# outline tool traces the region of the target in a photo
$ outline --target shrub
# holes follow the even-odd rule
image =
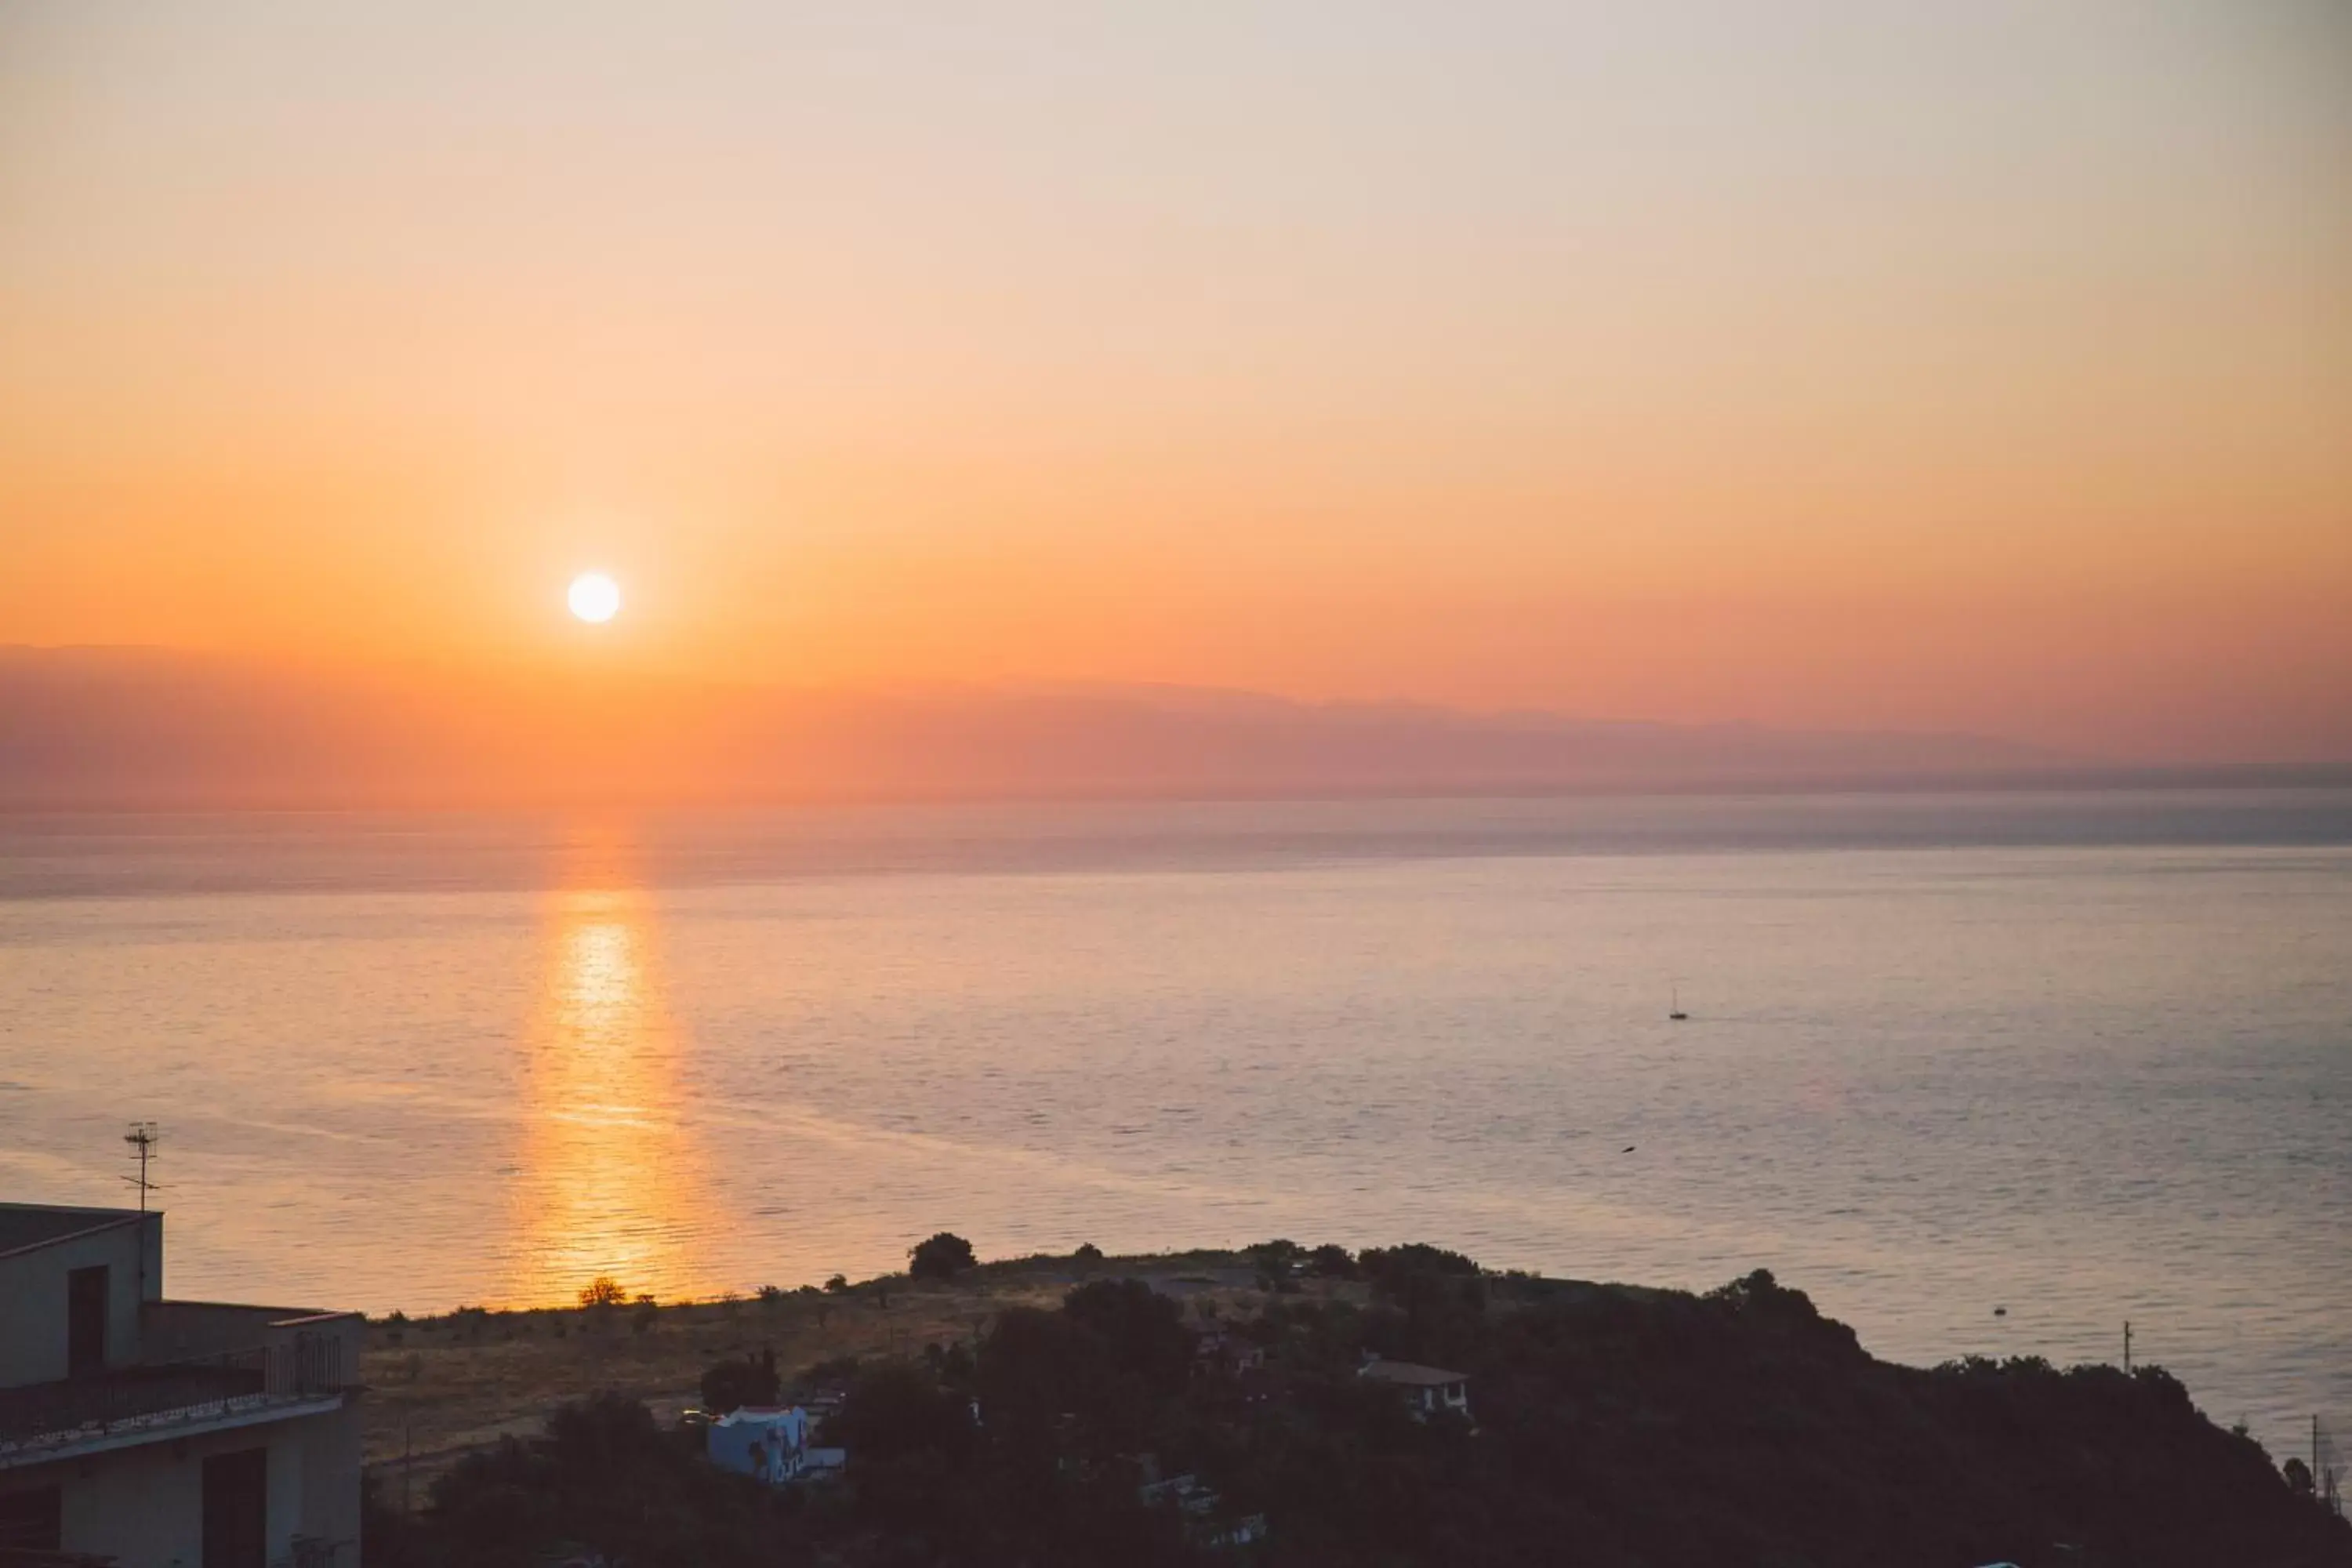
[[[715,1415],[723,1415],[747,1405],[772,1405],[779,1401],[780,1381],[772,1350],[763,1350],[760,1356],[724,1360],[711,1365],[701,1374],[699,1388],[703,1407]]]
[[[1421,1243],[1411,1243],[1391,1248],[1365,1248],[1356,1259],[1361,1273],[1377,1285],[1417,1275],[1475,1277],[1481,1272],[1475,1261],[1463,1254]],[[1769,1288],[1769,1274],[1764,1279]]]
[[[1359,1270],[1356,1259],[1346,1247],[1334,1244],[1324,1244],[1314,1247],[1307,1257],[1306,1265],[1310,1273],[1325,1278],[1339,1279],[1353,1279],[1358,1277]]]
[[[1296,1243],[1285,1238],[1276,1238],[1252,1245],[1244,1249],[1244,1254],[1252,1259],[1262,1272],[1274,1272],[1287,1268],[1304,1255],[1304,1250]]]
[[[1193,1337],[1182,1325],[1181,1305],[1173,1299],[1156,1292],[1141,1279],[1098,1280],[1073,1289],[1066,1299],[1062,1313],[1100,1342],[1112,1367],[1143,1379],[1149,1385],[1165,1394],[1182,1388],[1190,1372]]]
[[[976,1258],[971,1244],[961,1237],[942,1231],[909,1249],[910,1273],[916,1279],[950,1279],[961,1272],[976,1266]]]
[[[929,1373],[908,1363],[887,1362],[858,1370],[839,1412],[828,1421],[828,1434],[850,1450],[855,1463],[863,1465],[927,1450],[950,1454],[961,1451],[975,1436],[966,1403],[943,1391]]]
[[[578,1292],[578,1303],[583,1308],[609,1308],[623,1304],[627,1299],[627,1291],[617,1280],[607,1275],[599,1275]]]

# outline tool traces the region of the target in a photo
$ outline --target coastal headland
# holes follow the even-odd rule
[[[1592,1563],[2246,1564],[2255,1568],[2352,1565],[2352,1537],[2329,1475],[2210,1420],[2166,1370],[1966,1357],[1926,1369],[1877,1361],[1849,1329],[1760,1268],[1703,1294],[1496,1271],[1425,1243],[1359,1251],[1273,1240],[1249,1248],[1109,1258],[1094,1248],[979,1265],[962,1239],[943,1233],[913,1250],[909,1273],[663,1305],[612,1279],[588,1282],[575,1308],[384,1318],[369,1324],[366,1456],[384,1563],[493,1563],[588,1542],[613,1562],[752,1563],[786,1546],[834,1563]],[[686,1413],[804,1404],[842,1468],[772,1489],[711,1468]]]

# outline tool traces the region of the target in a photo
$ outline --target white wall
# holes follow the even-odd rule
[[[299,1445],[302,1484],[299,1506],[289,1531],[319,1540],[345,1542],[334,1560],[339,1568],[357,1568],[362,1511],[362,1433],[357,1395],[349,1395],[341,1411],[290,1424],[294,1442]]]
[[[108,1365],[129,1365],[139,1360],[142,1279],[150,1299],[161,1289],[161,1215],[147,1216],[146,1223],[120,1226],[0,1259],[0,1387],[54,1381],[68,1376],[68,1275],[72,1269],[102,1264],[109,1267]]]
[[[345,1542],[334,1559],[337,1568],[358,1568],[360,1430],[355,1403],[334,1413],[154,1443],[0,1474],[0,1493],[60,1484],[63,1496],[62,1544],[65,1550],[114,1557],[121,1568],[201,1568],[203,1461],[208,1457],[259,1447],[268,1447],[268,1557],[273,1563],[289,1554],[296,1534]]]

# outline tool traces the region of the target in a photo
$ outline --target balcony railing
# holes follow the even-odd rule
[[[0,1464],[17,1462],[90,1439],[198,1423],[333,1395],[346,1389],[341,1341],[334,1336],[304,1334],[279,1343],[164,1363],[122,1367],[63,1381],[0,1390]]]
[[[288,1554],[278,1559],[272,1568],[338,1568],[343,1543],[317,1538],[298,1535],[293,1539]]]

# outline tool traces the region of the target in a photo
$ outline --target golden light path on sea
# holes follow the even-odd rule
[[[694,1279],[691,1240],[704,1175],[700,1154],[682,1124],[678,1079],[683,1044],[661,981],[650,897],[633,873],[626,835],[599,828],[577,835],[564,846],[557,888],[547,898],[543,983],[521,1044],[520,1149],[512,1194],[514,1248],[506,1297],[516,1304],[568,1300],[598,1276],[609,1276],[632,1292],[676,1293]]]

